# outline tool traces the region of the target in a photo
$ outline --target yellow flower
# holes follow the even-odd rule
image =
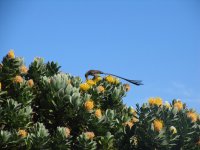
[[[93,80],[90,79],[85,82],[90,86],[92,86],[96,84]]]
[[[80,83],[80,88],[81,90],[86,91],[90,89],[90,86],[86,83],[82,83],[81,85]]]
[[[108,76],[105,78],[107,82],[114,84],[116,80],[115,79],[114,77],[109,75],[110,76]]]
[[[103,93],[105,90],[103,86],[99,86],[98,85],[97,90],[99,93]]]
[[[23,74],[27,74],[28,70],[26,67],[26,65],[25,67],[24,65],[20,67],[20,72]]]
[[[196,143],[199,147],[200,145],[200,136],[199,139],[197,143]]]
[[[115,84],[119,84],[119,82],[120,82],[118,78],[114,78],[115,80]]]
[[[22,83],[23,82],[23,78],[21,76],[17,75],[14,79],[14,82],[17,83]]]
[[[177,129],[173,126],[170,127],[170,132],[172,132],[172,134],[176,134],[177,133]]]
[[[27,136],[27,134],[26,130],[19,130],[18,133],[19,136],[23,137],[23,138]]]
[[[1,81],[0,83],[0,92],[2,88],[2,86]]]
[[[95,135],[94,132],[86,132],[84,133],[87,139],[93,139]]]
[[[155,104],[155,98],[151,98],[153,97],[149,98],[148,103],[149,101],[149,105],[151,105],[151,106]]]
[[[173,104],[174,108],[175,106],[179,111],[183,109],[183,105],[181,101],[177,101]]]
[[[0,69],[4,68],[3,67],[3,64],[1,62],[0,64]]]
[[[163,126],[163,121],[161,120],[156,119],[154,121],[153,120],[154,130],[159,132],[160,131],[162,130]]]
[[[130,111],[135,117],[137,114],[137,113],[134,108],[133,109],[131,106]]]
[[[70,129],[69,128],[65,128],[66,137],[68,137],[70,134]]]
[[[136,117],[133,117],[131,120],[132,123],[135,123],[139,121]]]
[[[13,50],[12,49],[8,52],[7,56],[8,58],[13,59],[15,58],[15,55]]]
[[[101,109],[97,109],[95,112],[95,116],[100,119],[102,116]]]
[[[187,117],[191,119],[193,121],[191,122],[196,122],[198,117],[196,113],[190,111],[190,112],[187,113]]]
[[[103,79],[99,76],[95,78],[94,81],[96,83],[102,80]]]
[[[27,83],[29,87],[33,87],[34,85],[34,83],[32,79],[29,79]]]
[[[124,86],[127,93],[130,89],[130,85],[128,84],[124,84]]]
[[[166,100],[164,106],[169,109],[170,107],[171,109],[171,106],[169,102],[167,101]]]
[[[71,84],[71,80],[70,79],[66,81],[66,84]]]
[[[155,97],[157,98],[149,98],[149,100],[148,101],[151,106],[154,105],[161,106],[162,104],[162,99],[159,97]]]
[[[162,99],[160,97],[156,97],[155,99],[155,103],[157,106],[161,106],[162,104]]]
[[[127,126],[128,125],[131,129],[133,125],[133,122],[129,121],[126,122],[122,124],[125,126]]]
[[[84,105],[86,110],[89,111],[93,109],[94,107],[94,102],[91,100],[87,100]]]

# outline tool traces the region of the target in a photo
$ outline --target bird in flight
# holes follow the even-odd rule
[[[90,71],[86,72],[85,76],[86,80],[88,80],[88,76],[93,76],[94,78],[98,77],[99,74],[109,75],[114,76],[118,78],[122,79],[129,82],[138,86],[140,85],[144,85],[143,84],[141,80],[132,80],[121,77],[113,74],[107,73],[101,72],[103,71],[95,70],[88,70]]]

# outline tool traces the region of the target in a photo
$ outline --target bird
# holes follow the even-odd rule
[[[114,76],[118,78],[122,79],[131,83],[138,86],[140,85],[144,85],[143,84],[141,80],[132,80],[121,77],[110,73],[106,73],[99,70],[90,70],[86,72],[85,75],[86,80],[88,80],[88,76],[94,76],[92,77],[97,78],[99,74],[109,75]]]

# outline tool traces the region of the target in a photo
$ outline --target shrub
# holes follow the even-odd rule
[[[0,68],[0,149],[83,149],[87,150],[98,149],[118,149],[122,150],[133,149],[175,149],[200,149],[200,119],[199,114],[192,109],[189,109],[179,100],[174,99],[171,104],[167,102],[164,105],[162,99],[158,97],[149,99],[148,103],[144,103],[142,106],[136,105],[135,109],[132,107],[128,107],[123,103],[123,99],[130,88],[128,84],[123,84],[117,79],[111,76],[108,76],[104,78],[100,77],[83,82],[80,78],[61,72],[57,63],[51,62],[45,63],[42,58],[35,58],[27,69],[22,58],[16,57],[12,50],[3,59]]]

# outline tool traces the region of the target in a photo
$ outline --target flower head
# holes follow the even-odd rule
[[[96,84],[93,80],[90,79],[85,82],[90,86],[92,86]]]
[[[22,137],[23,138],[27,136],[27,134],[26,130],[19,130],[18,133],[18,135]]]
[[[181,101],[178,101],[174,102],[173,106],[176,107],[179,111],[183,109],[183,105]]]
[[[135,117],[137,114],[136,110],[132,107],[130,107],[130,113],[132,113]]]
[[[200,145],[200,136],[199,139],[197,143],[196,143],[199,147]]]
[[[149,105],[151,105],[151,106],[155,104],[155,100],[152,96],[150,99],[149,97],[148,103],[149,101]]]
[[[127,126],[128,125],[131,129],[134,124],[132,123],[134,122],[129,121],[126,122],[122,124],[125,126]]]
[[[0,69],[4,68],[3,67],[3,64],[1,62],[0,64]]]
[[[99,76],[97,77],[95,77],[94,82],[97,83],[103,79]]]
[[[167,101],[166,100],[164,106],[169,109],[170,107],[171,109],[171,106],[169,102]]]
[[[162,104],[162,99],[160,97],[156,97],[154,98],[149,98],[148,103],[149,101],[149,105],[153,106],[154,105],[161,106]]]
[[[131,120],[132,123],[135,123],[139,121],[136,117],[133,117]]]
[[[29,87],[33,87],[34,85],[34,83],[32,79],[29,79],[27,83]]]
[[[163,121],[158,119],[155,119],[153,122],[154,130],[158,132],[162,130],[163,128]]]
[[[87,100],[84,105],[86,110],[89,111],[93,109],[94,107],[94,102],[91,100]]]
[[[187,117],[191,119],[193,121],[191,122],[196,122],[198,118],[197,114],[194,112],[191,111],[187,113]]]
[[[115,84],[119,84],[120,82],[119,78],[114,78],[115,80]]]
[[[150,99],[149,97],[148,103],[149,101],[149,105],[151,105],[151,106],[155,104],[155,98],[151,97]]]
[[[14,79],[13,81],[16,83],[22,83],[23,82],[23,78],[21,76],[17,75]]]
[[[124,84],[124,86],[127,93],[130,89],[130,85],[128,84]]]
[[[90,85],[89,85],[86,83],[82,83],[81,85],[80,83],[80,88],[81,90],[86,91],[90,89]]]
[[[66,81],[66,84],[71,84],[71,80],[70,79]]]
[[[95,135],[94,132],[86,132],[84,133],[86,137],[86,138],[91,140],[92,139],[93,139]]]
[[[15,57],[14,51],[12,49],[8,52],[7,57],[10,59],[14,59]]]
[[[116,80],[115,79],[113,76],[110,75],[105,78],[107,82],[114,84]]]
[[[65,128],[65,133],[67,138],[70,134],[70,129],[69,128]]]
[[[102,116],[101,109],[97,109],[95,112],[95,116],[100,119]]]
[[[157,106],[161,106],[162,104],[162,98],[158,97],[155,98],[155,103]]]
[[[28,70],[26,67],[26,65],[25,67],[24,65],[20,67],[20,72],[23,74],[27,74]]]
[[[177,129],[173,126],[170,127],[170,132],[172,132],[172,134],[176,134],[177,133]]]
[[[99,86],[98,85],[97,90],[99,93],[103,93],[105,90],[103,86]]]

